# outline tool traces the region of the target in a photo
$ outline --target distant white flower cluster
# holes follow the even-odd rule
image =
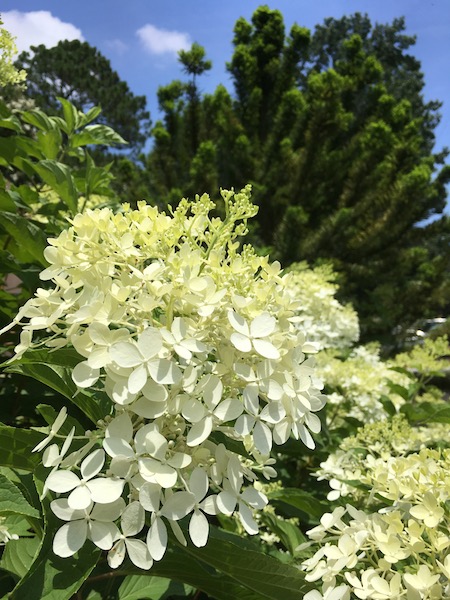
[[[448,507],[449,499],[448,474],[450,466],[450,454],[448,450],[440,451],[424,449],[410,455],[375,459],[369,455],[365,479],[369,485],[369,497],[379,505],[376,513],[358,510],[349,504],[337,507],[333,512],[324,514],[318,526],[308,532],[314,546],[320,546],[311,558],[305,560],[302,565],[308,581],[322,581],[322,592],[315,590],[306,594],[305,600],[317,600],[328,598],[335,600],[349,600],[353,598],[380,600],[403,598],[407,600],[432,600],[450,597],[450,524]]]
[[[330,418],[351,416],[365,422],[374,422],[387,417],[380,399],[384,395],[388,395],[398,410],[405,400],[399,395],[390,391],[390,381],[407,387],[409,380],[407,376],[391,369],[394,364],[381,360],[378,345],[356,346],[344,360],[334,355],[332,351],[326,351],[319,354],[317,358],[317,374],[322,377],[329,389],[334,390],[326,396],[331,407],[329,414]]]
[[[359,338],[359,322],[357,312],[349,305],[343,305],[335,297],[339,287],[333,282],[335,275],[330,266],[324,265],[309,269],[304,262],[290,266],[290,278],[289,292],[296,303],[295,325],[307,336],[309,341],[315,342],[319,351],[328,348],[337,348],[342,349],[352,346]]]
[[[208,515],[237,515],[250,535],[259,531],[253,513],[267,504],[267,498],[254,486],[258,472],[268,479],[276,475],[270,453],[273,444],[284,444],[291,435],[313,449],[312,433],[320,432],[320,421],[316,414],[325,404],[315,379],[313,359],[304,356],[315,349],[293,323],[298,304],[286,290],[289,278],[280,274],[280,266],[256,255],[250,246],[239,252],[236,238],[246,233],[246,220],[255,214],[248,187],[238,193],[222,191],[226,215],[223,220],[210,214],[215,207],[206,194],[192,203],[182,200],[171,216],[141,202],[135,211],[126,206],[119,215],[106,208],[76,215],[70,228],[50,243],[44,254],[50,265],[40,277],[55,283],[53,289],[41,289],[21,310],[15,322],[25,320],[17,356],[40,343],[54,350],[73,345],[82,358],[73,371],[73,379],[79,389],[102,389],[111,400],[111,414],[80,442],[73,429],[67,438],[58,433],[67,416],[64,409],[46,438],[35,450],[44,450],[43,464],[51,469],[45,488],[60,495],[50,504],[54,513],[66,523],[56,532],[54,553],[64,557],[74,555],[88,539],[108,553],[108,562],[113,569],[122,563],[126,553],[139,568],[148,569],[166,553],[168,525],[182,544],[187,543],[178,522],[189,515],[189,536],[196,546],[205,546],[208,538]]]

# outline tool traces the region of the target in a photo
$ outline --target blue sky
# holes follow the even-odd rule
[[[178,49],[189,46],[194,40],[204,46],[208,56],[213,62],[213,69],[199,81],[204,92],[211,92],[219,82],[232,89],[224,64],[231,58],[234,23],[241,16],[250,19],[253,12],[262,2],[251,0],[137,0],[76,0],[2,0],[1,12],[5,25],[17,38],[17,44],[21,48],[40,43],[55,45],[59,39],[82,39],[97,47],[111,62],[112,66],[127,83],[135,95],[146,95],[153,120],[158,117],[156,95],[157,87],[182,76],[176,54]],[[443,100],[442,120],[437,130],[436,150],[450,145],[450,0],[270,0],[264,4],[282,11],[288,29],[294,22],[312,29],[330,15],[336,18],[356,12],[367,13],[373,22],[387,23],[400,16],[406,16],[407,33],[418,36],[413,52],[421,62],[426,84],[425,98]]]

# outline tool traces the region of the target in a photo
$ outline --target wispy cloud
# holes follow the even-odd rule
[[[128,50],[128,46],[121,40],[116,38],[116,39],[109,40],[106,42],[106,46],[115,52],[120,55],[122,55]]]
[[[21,12],[13,9],[12,11],[2,12],[1,17],[4,23],[4,27],[16,38],[16,44],[19,51],[27,50],[32,46],[43,44],[47,47],[52,47],[56,45],[62,40],[70,40],[77,39],[84,42],[82,31],[72,24],[65,22],[54,16],[48,11],[43,11]]]
[[[191,44],[190,36],[186,33],[176,31],[172,31],[158,28],[151,24],[148,24],[137,30],[136,34],[141,41],[144,47],[149,53],[157,55],[170,54],[176,55],[179,50],[190,48]]]

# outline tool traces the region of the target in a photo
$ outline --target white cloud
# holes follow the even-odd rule
[[[176,55],[178,51],[183,49],[186,50],[190,48],[191,42],[189,35],[185,33],[160,29],[150,24],[148,24],[136,31],[136,33],[146,50],[152,54],[160,55],[165,54],[172,54]]]
[[[70,23],[63,22],[48,11],[41,11],[23,12],[12,10],[13,11],[2,12],[1,17],[5,27],[12,35],[16,37],[15,41],[19,51],[27,50],[32,46],[43,44],[47,47],[52,47],[57,45],[59,41],[77,39],[84,42],[83,35],[79,29]]]

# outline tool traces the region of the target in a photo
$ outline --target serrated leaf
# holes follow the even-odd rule
[[[0,514],[18,514],[35,518],[39,518],[39,513],[35,508],[30,505],[21,492],[19,488],[4,475],[0,473]]]
[[[188,593],[187,586],[175,581],[165,578],[148,575],[132,575],[126,577],[122,583],[118,591],[118,600],[165,600],[171,596],[178,595],[185,597]]]

